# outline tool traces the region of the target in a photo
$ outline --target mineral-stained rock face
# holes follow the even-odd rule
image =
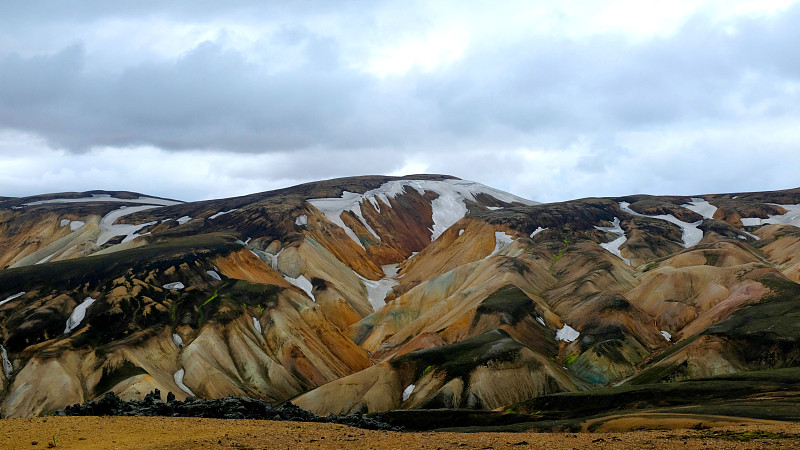
[[[139,400],[156,388],[177,398],[247,396],[274,402],[291,401],[320,415],[422,408],[501,409],[541,395],[625,383],[667,382],[759,369],[800,365],[800,302],[800,221],[796,220],[800,190],[679,197],[633,196],[540,205],[482,185],[444,176],[420,175],[401,178],[359,177],[319,182],[236,198],[188,203],[125,192],[66,193],[0,201],[0,415],[7,417],[45,414],[113,392],[125,400]]]

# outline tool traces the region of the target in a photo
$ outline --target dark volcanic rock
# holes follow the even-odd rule
[[[142,401],[123,401],[114,392],[109,392],[99,400],[72,405],[56,412],[55,416],[158,416],[264,420],[333,423],[373,430],[402,431],[402,428],[395,427],[379,420],[363,416],[359,414],[318,416],[288,402],[278,406],[262,400],[246,397],[227,397],[219,399],[208,399],[190,398],[184,401],[176,401],[172,392],[168,393],[167,402],[162,401],[159,389],[147,394]]]

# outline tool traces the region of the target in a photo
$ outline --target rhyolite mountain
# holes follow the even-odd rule
[[[551,394],[646,386],[800,366],[800,189],[770,192],[675,196],[636,195],[540,204],[479,184],[437,174],[401,177],[370,176],[329,180],[235,198],[186,203],[137,193],[110,191],[52,194],[23,198],[0,198],[0,416],[9,417],[41,415],[115,391],[122,399],[141,399],[152,390],[199,397],[249,396],[276,402],[288,401],[318,414],[421,409],[541,409],[536,402],[554,404]]]

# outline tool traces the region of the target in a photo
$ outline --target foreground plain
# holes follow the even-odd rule
[[[335,424],[157,417],[56,417],[9,419],[0,420],[0,449],[50,448],[55,438],[55,449],[179,449],[212,448],[238,449],[369,448],[375,449],[432,448],[498,449],[503,448],[598,448],[617,449],[632,448],[739,449],[762,448],[800,448],[800,424],[794,423],[707,416],[700,419],[692,417],[642,416],[638,418],[630,417],[616,423],[607,423],[606,432],[552,433],[463,433],[441,432],[406,433],[364,430]]]

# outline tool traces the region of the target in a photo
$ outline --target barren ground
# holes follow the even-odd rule
[[[619,421],[605,424],[606,433],[453,433],[445,432],[403,433],[362,430],[334,424],[160,417],[55,417],[0,420],[0,449],[23,449],[48,448],[54,441],[57,449],[183,449],[206,448],[262,449],[345,448],[402,449],[430,448],[435,449],[463,448],[467,449],[532,448],[570,449],[575,448],[682,448],[686,449],[731,448],[800,448],[800,424],[769,421],[756,421],[728,418],[707,419],[702,425],[713,427],[701,430],[681,428],[696,425],[680,418],[650,416],[637,419],[629,417]],[[658,427],[663,429],[630,431],[643,427]]]

